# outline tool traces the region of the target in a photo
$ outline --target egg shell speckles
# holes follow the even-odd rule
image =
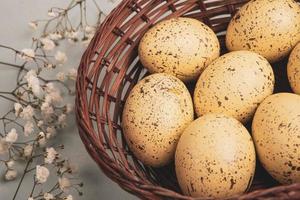
[[[178,144],[175,157],[175,164],[177,177],[181,188],[185,195],[202,198],[221,198],[230,197],[244,192],[251,184],[255,169],[256,160],[253,142],[247,130],[240,122],[233,118],[220,114],[209,114],[199,118],[193,122],[186,128],[181,137]]]
[[[275,179],[284,184],[288,184],[300,182],[300,96],[289,93],[280,93],[267,97],[258,108],[253,120],[252,129],[252,134],[259,159],[265,168]]]
[[[138,51],[141,62],[151,73],[158,72],[164,72],[175,76],[184,81],[188,81],[197,79],[204,68],[220,55],[220,47],[219,42],[214,32],[207,26],[203,23],[195,19],[180,17],[178,18],[174,18],[162,21],[146,32],[146,33],[141,40]]]
[[[243,123],[247,122],[254,114],[257,107],[265,98],[273,93],[275,79],[272,68],[266,59],[255,53],[248,51],[234,51],[236,52],[231,52],[220,57],[207,67],[198,80],[194,93],[194,100],[195,110],[198,116],[210,113],[220,113],[229,115],[237,119]]]
[[[292,89],[295,93],[300,94],[300,43],[298,43],[296,47],[293,50],[289,58],[288,64],[287,66],[287,70],[289,82]]]
[[[226,46],[230,51],[237,50],[250,50],[258,53],[268,59],[269,62],[275,62],[286,56],[300,40],[300,6],[293,0],[253,0],[243,6],[232,19],[228,27],[226,37]]]
[[[134,155],[146,165],[157,167],[162,166],[173,160],[176,147],[178,140],[186,126],[192,121],[194,116],[192,99],[187,89],[182,81],[175,77],[164,73],[158,73],[146,77],[139,82],[132,90],[127,98],[123,112],[122,121],[122,125],[126,141]]]

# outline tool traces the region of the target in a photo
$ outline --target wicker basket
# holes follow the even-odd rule
[[[106,175],[116,182],[125,190],[143,199],[194,199],[181,193],[177,183],[173,164],[162,168],[156,169],[145,166],[134,157],[128,148],[122,133],[120,117],[125,100],[133,86],[148,73],[139,62],[137,51],[137,46],[141,37],[151,26],[160,20],[178,16],[187,16],[201,20],[213,29],[219,37],[224,52],[226,52],[224,41],[225,30],[236,9],[249,0],[124,0],[117,8],[113,10],[100,27],[83,56],[79,68],[77,81],[76,112],[80,136],[88,152]],[[254,181],[249,192],[233,199],[300,199],[300,184],[281,186],[275,181],[258,164]],[[278,67],[275,71],[277,82],[276,91],[289,91],[285,70]]]

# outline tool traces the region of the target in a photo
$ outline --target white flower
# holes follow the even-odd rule
[[[68,103],[67,105],[66,103],[66,113],[71,113],[73,110],[73,104]]]
[[[56,158],[58,154],[56,150],[52,147],[50,148],[46,148],[46,150],[45,163],[51,164]]]
[[[53,195],[49,193],[45,193],[44,196],[43,194],[44,200],[50,200],[54,199],[54,196]]]
[[[7,172],[5,174],[5,178],[4,176],[5,180],[9,181],[14,180],[17,176],[17,171],[12,169],[11,169],[7,170]]]
[[[89,34],[94,33],[95,33],[96,30],[94,26],[90,26],[88,24],[85,28],[85,32]]]
[[[46,50],[51,50],[55,47],[55,43],[51,40],[48,38],[41,38],[40,40],[43,46],[43,49]]]
[[[15,115],[18,116],[19,116],[19,115],[23,108],[21,104],[19,103],[15,103],[14,105]]]
[[[45,123],[41,120],[39,120],[37,124],[38,127],[40,127]]]
[[[35,22],[32,21],[28,23],[29,27],[33,29],[34,30],[36,30],[38,25],[38,24],[39,23]]]
[[[7,153],[9,148],[9,145],[4,139],[0,138],[0,155]]]
[[[55,135],[56,133],[56,132],[55,128],[51,126],[52,127],[47,127],[46,132],[47,130],[46,134],[46,138],[48,139]]]
[[[55,87],[53,83],[51,81],[49,84],[48,82],[45,86],[45,90],[48,94],[49,93],[55,90]]]
[[[59,103],[63,101],[63,99],[61,95],[59,90],[58,89],[55,91],[50,92],[52,93],[46,94],[45,98],[45,102],[52,103]]]
[[[24,126],[24,134],[25,136],[29,136],[34,130],[34,126],[32,122],[31,121],[27,121],[25,125]]]
[[[27,106],[26,106],[20,114],[20,117],[25,120],[29,120],[32,119],[32,118],[34,114],[34,109],[29,105]]]
[[[28,61],[32,61],[34,59],[35,55],[35,53],[33,49],[26,48],[22,50],[21,49],[21,53],[19,55],[20,58],[25,60]]]
[[[43,115],[45,118],[49,118],[54,112],[54,110],[52,106],[47,102],[43,102],[45,103],[42,103],[41,107],[41,111]]]
[[[56,131],[54,127],[52,126],[50,126],[46,128],[47,134],[46,132],[46,137],[49,138],[55,135],[56,133]]]
[[[62,35],[58,32],[53,32],[55,33],[50,33],[49,36],[50,39],[56,41],[62,39]]]
[[[26,157],[30,157],[32,153],[33,149],[33,145],[28,144],[28,145],[25,146],[23,152],[24,156]]]
[[[54,65],[50,63],[47,63],[43,66],[46,67],[48,69],[52,69],[56,67]]]
[[[58,72],[56,76],[57,80],[61,81],[62,83],[65,79],[65,74],[62,72]]]
[[[7,167],[10,169],[14,166],[15,163],[14,160],[10,160],[6,162]]]
[[[65,53],[60,51],[57,51],[55,55],[55,60],[60,64],[62,64],[66,62],[67,61],[67,57]]]
[[[73,40],[77,40],[78,38],[78,31],[66,31],[65,34],[66,37]]]
[[[77,74],[77,70],[74,68],[73,68],[69,70],[67,74],[68,78],[71,80],[76,80]]]
[[[33,70],[28,71],[26,75],[24,77],[25,79],[28,83],[29,88],[31,88],[31,89],[34,94],[34,95],[39,96],[41,93],[41,89],[39,79],[38,79],[36,71],[32,69]]]
[[[33,197],[30,197],[26,200],[34,200]]]
[[[54,12],[51,10],[48,11],[48,16],[51,17],[57,17],[59,14],[56,12]]]
[[[64,191],[65,191],[69,188],[71,187],[71,183],[69,179],[65,177],[60,178],[58,180],[60,189]]]
[[[58,123],[61,124],[65,124],[66,119],[66,115],[65,114],[61,114],[58,118]]]
[[[18,137],[18,136],[17,132],[15,128],[12,128],[8,134],[7,134],[5,138],[6,142],[13,143],[17,141]]]
[[[72,195],[68,195],[68,196],[63,199],[65,200],[73,200],[73,196]]]
[[[47,168],[43,166],[37,165],[36,168],[36,178],[39,184],[40,183],[44,183],[46,182],[48,178],[50,173],[48,169]]]
[[[46,142],[46,136],[44,132],[40,132],[38,136],[39,136],[38,143],[40,146],[45,146]]]

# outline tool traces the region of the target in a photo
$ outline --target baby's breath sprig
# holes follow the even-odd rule
[[[94,34],[104,15],[96,1],[92,0],[71,0],[67,8],[53,7],[48,10],[49,19],[43,20],[33,20],[28,24],[32,29],[42,31],[37,37],[32,38],[32,44],[30,48],[25,48],[20,50],[7,45],[0,44],[0,48],[9,52],[15,57],[15,62],[8,62],[0,60],[0,67],[12,68],[17,70],[14,90],[0,91],[0,99],[9,102],[12,106],[5,112],[0,115],[0,166],[5,168],[4,179],[8,181],[18,179],[19,181],[12,199],[16,199],[22,186],[23,181],[26,176],[32,176],[32,187],[28,194],[22,194],[22,197],[31,200],[50,200],[54,199],[63,200],[72,200],[74,192],[82,195],[81,187],[84,185],[76,176],[76,167],[66,158],[64,158],[61,152],[65,147],[62,145],[51,145],[50,141],[59,131],[67,125],[66,122],[67,116],[72,113],[73,105],[67,102],[65,96],[74,94],[74,81],[76,80],[77,72],[76,68],[70,68],[67,72],[59,71],[60,67],[66,64],[68,60],[67,54],[57,48],[61,42],[66,40],[72,43],[75,43],[80,41],[84,44],[88,44]],[[92,23],[88,23],[87,16],[87,3],[91,2],[97,13],[96,20]],[[78,19],[71,19],[72,12],[77,13]],[[20,165],[24,166],[23,171],[19,171],[16,165]],[[56,71],[59,72],[54,75],[48,75]]]

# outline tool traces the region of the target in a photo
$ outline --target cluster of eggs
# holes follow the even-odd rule
[[[141,62],[152,74],[139,81],[130,92],[125,104],[122,117],[122,126],[127,143],[136,157],[146,165],[154,167],[161,167],[175,159],[176,174],[180,186],[184,194],[204,198],[224,198],[240,194],[247,190],[251,184],[254,175],[256,162],[256,152],[260,161],[265,168],[275,179],[284,184],[300,182],[300,102],[300,43],[300,16],[300,7],[294,0],[252,0],[241,8],[232,19],[228,27],[226,35],[226,46],[230,52],[220,56],[220,45],[216,35],[210,28],[203,23],[195,19],[180,17],[162,21],[147,31],[141,40],[138,51]],[[292,50],[287,68],[290,85],[296,94],[288,93],[273,94],[275,79],[271,64],[287,56]],[[192,98],[185,84],[192,81],[197,81],[194,89]],[[253,119],[251,135],[243,125]]]

